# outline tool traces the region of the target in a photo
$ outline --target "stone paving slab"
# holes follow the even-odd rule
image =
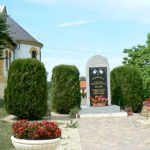
[[[139,115],[135,115],[130,117],[116,118],[100,118],[80,119],[79,122],[79,131],[81,140],[82,150],[150,150],[150,124],[147,124],[141,123],[148,120],[148,118]]]
[[[100,113],[86,114],[80,114],[80,118],[99,118],[106,117],[104,118],[108,117],[110,118],[111,117],[127,117],[128,116],[127,112],[120,112],[116,113]]]
[[[115,105],[111,105],[111,106],[96,107],[82,107],[81,112],[80,110],[80,115],[88,114],[92,114],[107,113],[116,113],[120,112],[120,106]]]

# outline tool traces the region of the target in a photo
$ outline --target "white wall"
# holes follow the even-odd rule
[[[24,58],[31,58],[31,54],[30,49],[32,48],[36,48],[38,52],[37,55],[37,59],[40,60],[40,54],[41,48],[40,47],[24,44],[18,44],[18,45],[14,52],[12,50],[11,53],[11,61],[15,60],[13,59]],[[4,61],[4,77],[7,77],[8,70],[6,70],[6,58]]]
[[[31,49],[32,48],[36,48],[38,50],[37,59],[40,60],[40,47],[30,45],[22,44],[18,44],[18,46],[15,51],[15,59],[20,58],[31,58],[30,48]]]

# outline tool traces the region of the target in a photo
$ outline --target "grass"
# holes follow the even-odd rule
[[[11,123],[7,122],[2,120],[3,117],[7,116],[7,114],[4,108],[4,101],[0,99],[0,150],[12,150],[13,146],[11,142],[10,138],[12,134],[11,133]]]
[[[2,118],[8,115],[5,110],[4,107],[4,102],[1,98],[0,100],[0,118]]]

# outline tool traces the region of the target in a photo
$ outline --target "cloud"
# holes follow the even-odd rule
[[[148,0],[81,0],[72,0],[71,2],[67,2],[69,3],[73,6],[80,7],[93,11],[94,11],[99,14],[99,16],[106,18],[116,19],[120,20],[124,20],[135,21],[141,23],[145,23],[149,24],[150,12],[150,1]]]
[[[85,20],[79,20],[81,21],[76,21],[63,23],[57,25],[56,27],[60,27],[60,28],[64,27],[77,26],[83,25],[86,24],[93,23],[93,21]]]
[[[48,3],[49,5],[53,3],[58,4],[67,4],[90,9],[96,9],[109,11],[109,9],[112,10],[124,10],[135,11],[149,9],[150,5],[150,1],[148,0],[70,0],[72,1],[64,0],[25,0],[23,1],[27,1],[31,3],[43,4],[47,5]]]
[[[88,10],[93,11],[99,14],[100,17],[115,19],[122,20],[136,21],[140,23],[149,24],[150,24],[149,17],[150,19],[150,1],[148,0],[25,0],[23,1],[27,1],[30,3],[38,4],[47,6],[56,5],[74,7],[81,8],[84,10]],[[80,23],[80,22],[78,23],[73,22],[71,25],[71,23],[69,24],[66,23],[62,24],[62,27],[74,25],[79,25]],[[81,21],[81,24],[85,24],[83,23]]]

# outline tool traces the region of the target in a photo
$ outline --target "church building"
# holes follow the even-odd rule
[[[8,32],[9,30],[9,35],[14,43],[16,45],[14,49],[5,49],[4,52],[4,59],[0,60],[0,98],[3,97],[4,89],[6,85],[7,76],[9,68],[10,65],[13,60],[20,58],[34,58],[40,60],[41,60],[41,49],[43,46],[43,44],[35,39],[35,38],[26,31],[14,20],[8,15],[7,18],[7,22],[6,22],[9,27]],[[6,7],[4,6],[0,6],[0,13],[6,13],[7,15]]]

